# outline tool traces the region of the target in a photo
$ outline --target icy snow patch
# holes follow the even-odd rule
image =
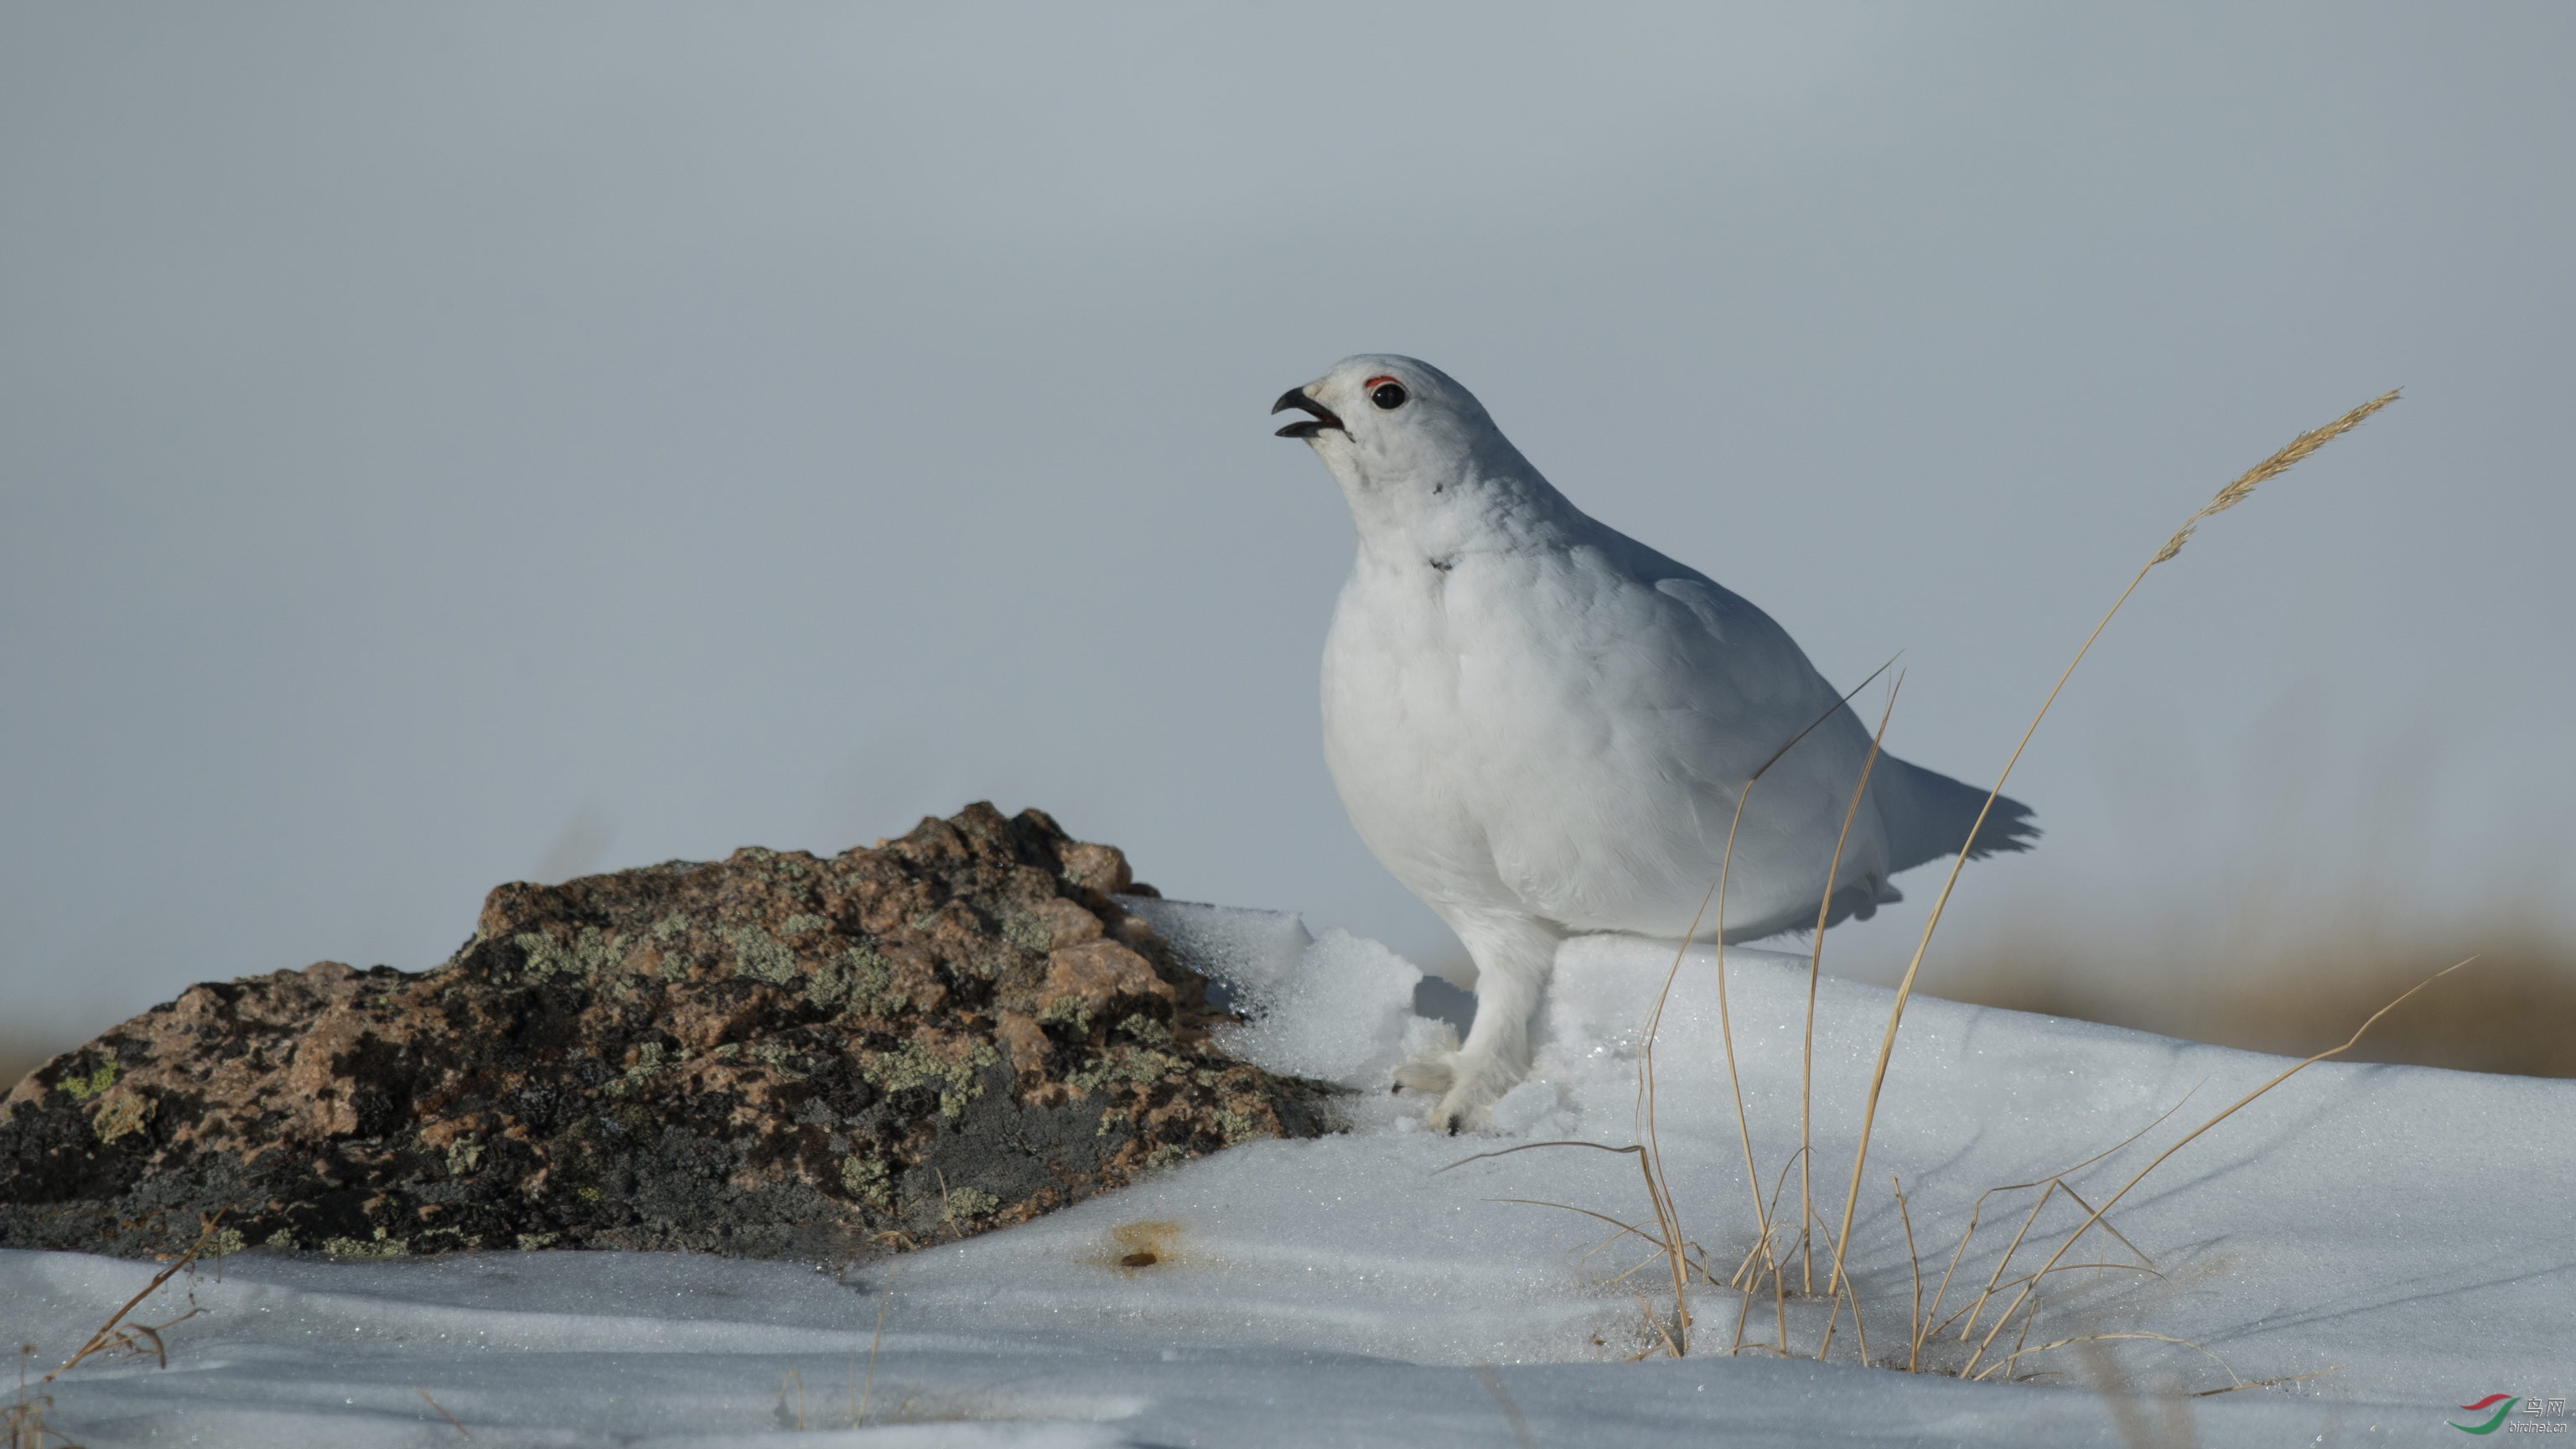
[[[1222,907],[1150,897],[1120,896],[1117,903],[1152,926],[1189,965],[1211,979],[1233,1009],[1258,1014],[1274,1008],[1285,984],[1295,975],[1313,938],[1296,913]]]

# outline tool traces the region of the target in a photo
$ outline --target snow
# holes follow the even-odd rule
[[[2576,1083],[2320,1062],[2178,1151],[2109,1214],[2156,1266],[2056,1273],[2028,1343],[2089,1334],[2166,1334],[2209,1351],[2133,1336],[2031,1356],[2032,1383],[1981,1382],[1859,1366],[1846,1316],[1828,1363],[1813,1362],[1821,1301],[1754,1302],[1745,1339],[1770,1342],[1784,1318],[1796,1356],[1727,1354],[1742,1296],[1695,1285],[1693,1353],[1628,1361],[1657,1343],[1646,1315],[1671,1280],[1636,1240],[1545,1200],[1632,1222],[1650,1219],[1635,1157],[1564,1146],[1461,1160],[1542,1140],[1634,1141],[1640,1030],[1675,948],[1621,937],[1577,939],[1562,953],[1536,1069],[1478,1136],[1433,1135],[1383,1085],[1387,1068],[1451,1028],[1413,1013],[1420,971],[1378,944],[1274,914],[1168,904],[1147,908],[1251,1016],[1229,1045],[1266,1065],[1345,1081],[1351,1133],[1238,1147],[1026,1226],[847,1270],[670,1255],[498,1253],[368,1263],[249,1253],[172,1284],[137,1316],[161,1323],[193,1297],[206,1313],[170,1330],[171,1365],[93,1360],[51,1384],[50,1422],[84,1444],[423,1445],[462,1441],[441,1408],[486,1444],[1222,1445],[2123,1444],[2181,1424],[2209,1444],[2427,1442],[2487,1392],[2568,1397],[2576,1264]],[[2097,1206],[2154,1155],[2290,1063],[2271,1057],[1916,996],[1885,1086],[1851,1236],[1872,1358],[1904,1357],[1912,1275],[1889,1175],[1902,1179],[1928,1298],[1979,1193],[2044,1177],[2145,1133],[2067,1180]],[[1756,1238],[1720,1033],[1715,954],[1695,948],[1682,964],[1654,1051],[1662,1164],[1687,1231],[1725,1275]],[[1805,958],[1733,949],[1725,978],[1753,1156],[1768,1193],[1797,1146]],[[1826,976],[1817,988],[1813,1195],[1828,1226],[1839,1220],[1861,1105],[1892,994]],[[7,1326],[56,1362],[152,1275],[152,1265],[22,1251],[0,1255]],[[1992,1197],[1942,1312],[1974,1296],[2036,1194]],[[2144,1396],[2221,1387],[2239,1378],[2320,1377],[2193,1400]],[[2031,1232],[2049,1250],[2080,1217],[2059,1198]],[[2099,1229],[2064,1261],[2136,1263]],[[1778,1200],[1795,1220],[1795,1172]]]
[[[1210,907],[1129,897],[1125,902],[1221,987],[1221,1003],[1251,1018],[1244,1026],[1219,1033],[1220,1043],[1231,1053],[1277,1072],[1345,1083],[1383,1083],[1386,1073],[1442,1036],[1440,1024],[1413,1015],[1414,991],[1423,973],[1383,946],[1335,928],[1317,941],[1295,914]]]

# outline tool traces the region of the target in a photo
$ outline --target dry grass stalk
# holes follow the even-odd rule
[[[2187,1093],[2183,1099],[2122,1141],[2048,1177],[2019,1184],[2002,1185],[1988,1189],[1975,1200],[1967,1224],[1956,1245],[1938,1286],[1930,1309],[1924,1317],[1926,1321],[1938,1313],[1950,1282],[1979,1225],[1985,1203],[1998,1193],[2027,1190],[2033,1188],[2054,1189],[2063,1187],[2065,1178],[2124,1149],[2169,1118],[2187,1102],[2191,1094]],[[2009,1263],[2011,1254],[2007,1253],[2004,1263],[1998,1265],[1986,1288],[1969,1308],[1960,1310],[1970,1314],[1970,1329],[1962,1329],[1961,1342],[1973,1326],[1975,1312],[1981,1310]],[[2107,1223],[2103,1225],[2153,1269],[2153,1259],[2137,1249]],[[1946,1320],[1924,1331],[1925,1338],[1936,1336],[1957,1318],[1955,1313],[1952,1320]]]
[[[2003,1370],[2014,1360],[2063,1347],[2123,1340],[2146,1340],[2168,1343],[2190,1348],[2208,1358],[2229,1374],[2232,1388],[2251,1386],[2240,1379],[2225,1361],[2202,1345],[2180,1337],[2149,1332],[2132,1331],[2099,1333],[2072,1336],[2034,1347],[2016,1348],[2015,1352],[1978,1373],[1963,1376],[1982,1381]]]
[[[29,1395],[26,1374],[28,1364],[37,1350],[34,1344],[20,1344],[19,1381],[15,1401],[0,1417],[0,1429],[6,1432],[6,1449],[80,1449],[45,1422],[45,1415],[53,1406],[51,1395]]]
[[[1785,1358],[1790,1356],[1786,1305],[1785,1274],[1778,1265],[1778,1258],[1769,1252],[1770,1230],[1767,1226],[1762,1243],[1756,1246],[1765,1248],[1765,1256],[1774,1261],[1775,1267],[1771,1276],[1779,1354]],[[1783,1164],[1769,1199],[1769,1224],[1777,1225],[1779,1200],[1784,1190],[1789,1169],[1803,1164],[1806,1156],[1802,1148]],[[1803,1223],[1799,1241],[1804,1242],[1806,1238],[1805,1227]]]
[[[852,1424],[853,1429],[864,1426],[871,1396],[885,1320],[891,1299],[891,1271],[888,1283],[879,1291],[880,1303],[870,1347],[865,1385],[863,1391],[853,1397]]]
[[[222,1215],[220,1211],[202,1217],[200,1235],[187,1251],[155,1275],[144,1288],[126,1301],[71,1357],[37,1381],[40,1387],[95,1355],[124,1351],[140,1355],[147,1344],[159,1367],[167,1369],[167,1349],[163,1334],[170,1328],[204,1312],[190,1293],[188,1310],[160,1324],[124,1323],[132,1312],[181,1272],[189,1269],[215,1241]],[[21,1344],[19,1395],[6,1414],[7,1449],[46,1449],[57,1440],[66,1449],[78,1449],[43,1420],[53,1401],[49,1395],[29,1396],[25,1367],[37,1349],[31,1344]]]
[[[1686,1299],[1686,1273],[1679,1250],[1684,1235],[1666,1183],[1661,1179],[1655,1120],[1657,1101],[1654,1076],[1654,1047],[1662,1014],[1687,949],[1687,941],[1677,951],[1665,983],[1646,1024],[1639,1073],[1639,1142],[1628,1150],[1637,1153],[1667,1259],[1671,1268],[1676,1325],[1686,1343],[1690,1322]],[[1695,914],[1692,925],[1695,932],[1699,916]]]
[[[1746,1172],[1747,1188],[1752,1197],[1757,1227],[1757,1242],[1768,1257],[1772,1239],[1770,1216],[1759,1190],[1759,1180],[1733,1045],[1726,966],[1724,959],[1726,892],[1733,849],[1742,817],[1754,785],[1768,768],[1787,752],[1785,745],[1742,789],[1731,820],[1715,894],[1718,915],[1714,933],[1717,939],[1716,977],[1723,1052],[1732,1103],[1738,1125]],[[1743,1313],[1739,1314],[1736,1344],[1741,1347],[1744,1316],[1750,1311],[1752,1285],[1747,1285]]]
[[[1891,1174],[1891,1184],[1904,1233],[1912,1277],[1912,1295],[1907,1373],[1919,1372],[1919,1356],[1923,1335],[1921,1327],[1923,1319],[1922,1284],[1920,1260],[1911,1226],[1907,1200],[1901,1189],[1901,1180]]]
[[[181,1271],[188,1268],[214,1241],[223,1212],[217,1211],[202,1218],[200,1235],[187,1251],[158,1273],[143,1289],[128,1300],[69,1359],[39,1380],[40,1385],[49,1382],[94,1354],[118,1348],[132,1348],[148,1338],[162,1365],[166,1369],[166,1350],[159,1337],[160,1331],[201,1311],[192,1306],[189,1312],[162,1325],[135,1325],[120,1331],[119,1324],[137,1307]]]
[[[1972,841],[1980,831],[2023,752],[2068,680],[2107,626],[2154,567],[2175,557],[2200,521],[2244,501],[2259,484],[2281,474],[2398,397],[2394,389],[2318,429],[2301,434],[2289,444],[2219,491],[2210,503],[2197,512],[2140,569],[2101,618],[2056,681],[2013,750],[1967,836]],[[1931,908],[1917,946],[1898,987],[1875,1066],[1864,1109],[1829,1288],[1839,1281],[1875,1114],[1904,1011],[1930,943],[1969,855],[1961,850]],[[1830,1348],[1830,1322],[1818,1359]]]
[[[1624,1237],[1634,1236],[1655,1246],[1658,1255],[1664,1250],[1660,1238],[1642,1227],[1587,1208],[1552,1201],[1509,1197],[1479,1199],[1490,1203],[1540,1206],[1572,1212],[1595,1219],[1616,1229],[1610,1236],[1584,1255],[1586,1260]],[[1689,1261],[1688,1266],[1706,1282],[1715,1281],[1703,1258]],[[1616,1283],[1632,1275],[1645,1265],[1641,1264],[1620,1274],[1610,1281]],[[1686,1249],[1696,1253],[1699,1245],[1687,1243]],[[1646,1262],[1657,1261],[1650,1257]]]
[[[1667,1330],[1645,1298],[1641,1295],[1636,1298],[1637,1304],[1648,1325],[1660,1339],[1669,1356],[1677,1360],[1685,1356],[1682,1344],[1671,1331]],[[1647,1354],[1643,1352],[1635,1357],[1641,1361]]]
[[[2470,964],[2474,956],[2437,972],[2372,1014],[2342,1044],[2313,1055],[2286,1068],[2166,1148],[2128,1180],[2068,1236],[2032,1281],[2055,1268],[2058,1262],[2091,1227],[2153,1171],[2183,1147],[2307,1067],[2350,1050],[2373,1025],[2399,1005],[2433,983]],[[1991,1330],[1961,1372],[1973,1370],[1979,1356],[1990,1346],[1994,1335]],[[2033,1290],[2026,1286],[2021,1295],[1997,1322],[1997,1329]]]
[[[2047,1273],[2087,1268],[2142,1272],[2161,1279],[2163,1275],[2150,1260],[2135,1264],[2099,1262],[2055,1265],[2033,1274],[2008,1279],[2004,1276],[2031,1229],[2054,1194],[2063,1193],[2078,1204],[2081,1211],[2091,1212],[2091,1207],[2061,1181],[2052,1178],[2041,1184],[2023,1184],[2019,1187],[2042,1186],[2043,1191],[1985,1285],[1971,1302],[1935,1324],[1929,1315],[1936,1315],[1950,1279],[1946,1271],[1928,1315],[1918,1324],[1918,1332],[1928,1341],[1965,1316],[1957,1341],[1966,1342],[1984,1309],[1999,1292],[2021,1287]],[[1951,1260],[1952,1271],[1973,1237],[1976,1224],[1974,1216],[1961,1237]],[[2127,1240],[2105,1223],[2104,1227],[2125,1244]]]
[[[1718,914],[1712,931],[1717,940],[1716,973],[1723,1053],[1747,1172],[1748,1190],[1752,1193],[1757,1219],[1757,1245],[1767,1260],[1773,1257],[1772,1218],[1758,1191],[1758,1177],[1733,1045],[1725,947],[1725,915],[1732,854],[1744,812],[1754,788],[1790,751],[1895,664],[1892,658],[1791,738],[1746,779],[1731,818],[1717,883],[1700,907],[1703,914],[1713,897]],[[1847,839],[1851,811],[1856,809],[1861,790],[1856,787],[1826,885],[1826,905],[1820,908],[1820,917],[1829,908],[1835,877],[1840,870],[1842,841]],[[1648,1036],[1648,1058],[1651,1062],[1652,1029],[1660,1020],[1663,1001],[1660,996]],[[1684,952],[1677,952],[1674,970],[1669,973],[1664,992],[1668,993]],[[1696,912],[1684,945],[1696,935],[1700,917]],[[1648,1143],[1654,1143],[1650,1113]],[[1874,743],[1870,761],[1874,763],[1876,748]],[[1661,1177],[1659,1153],[1656,1172]],[[1778,1266],[1773,1259],[1775,1281]],[[1883,713],[1882,736],[1887,716]],[[1892,711],[1893,689],[1888,706]]]
[[[1699,927],[1713,900],[1719,913],[1713,930],[1719,941],[1717,971],[1723,1044],[1756,1214],[1761,1226],[1759,1241],[1767,1247],[1771,1237],[1768,1216],[1760,1197],[1747,1120],[1735,1068],[1724,959],[1725,894],[1734,843],[1751,790],[1785,755],[1894,664],[1892,658],[1784,743],[1744,782],[1732,817],[1718,877],[1694,913],[1644,1026],[1638,1086],[1639,1150],[1648,1188],[1671,1263],[1676,1323],[1685,1339],[1690,1321],[1686,1299],[1687,1272],[1682,1260],[1683,1234],[1677,1208],[1663,1174],[1657,1129],[1654,1054],[1661,1019],[1691,942],[1699,937]]]
[[[1659,1228],[1655,1234],[1598,1213],[1560,1203],[1523,1199],[1490,1199],[1500,1201],[1559,1208],[1598,1218],[1656,1243],[1658,1252],[1675,1263],[1677,1316],[1687,1323],[1687,1304],[1681,1301],[1679,1289],[1693,1265],[1688,1255],[1698,1246],[1679,1237],[1677,1225],[1659,1212]],[[1434,1170],[1433,1176],[1483,1160],[1548,1148],[1576,1147],[1638,1157],[1650,1201],[1661,1210],[1669,1206],[1659,1190],[1647,1144],[1616,1146],[1583,1140],[1558,1140],[1525,1144],[1472,1155]],[[1710,1277],[1704,1263],[1697,1265],[1704,1279]]]
[[[2009,1243],[1988,1282],[1968,1310],[1968,1321],[1961,1331],[1962,1342],[1973,1329],[1979,1313],[1995,1294],[2005,1272],[2025,1239],[2060,1184],[2051,1179]]]
[[[2470,963],[2464,961],[2435,974],[2379,1008],[2341,1044],[2296,1063],[2212,1117],[2160,1153],[2096,1209],[2063,1178],[2130,1145],[2180,1109],[2180,1103],[2111,1148],[2048,1178],[1990,1189],[1976,1201],[1928,1309],[1921,1306],[1919,1262],[1901,1189],[1896,1200],[1905,1225],[1910,1262],[1916,1262],[1916,1305],[1909,1368],[1920,1372],[1920,1347],[1965,1317],[1956,1341],[1967,1343],[1986,1305],[2001,1293],[2016,1292],[1957,1374],[1980,1381],[2006,1375],[2023,1358],[2072,1345],[2127,1338],[2148,1339],[2182,1344],[2206,1355],[2208,1351],[2190,1340],[2143,1332],[2079,1335],[2027,1347],[2028,1334],[2038,1312],[2037,1284],[2049,1274],[2086,1269],[2118,1269],[2163,1277],[2149,1258],[2108,1223],[2108,1211],[2175,1152],[2307,1066],[2351,1050],[2376,1023],[2417,992]],[[1947,1318],[1936,1320],[1953,1274],[1976,1232],[1986,1201],[1998,1192],[2040,1188],[2041,1192],[1976,1299]],[[2038,1270],[2011,1279],[2005,1276],[2048,1202],[2062,1192],[2087,1215],[2062,1241]],[[2063,1261],[2077,1242],[2098,1223],[2144,1261],[2138,1264]],[[1979,1369],[1978,1365],[2002,1331],[2018,1318],[2020,1326],[2013,1351]],[[2214,1355],[2207,1355],[2228,1372],[2231,1384],[2215,1393],[2316,1376],[2312,1374],[2258,1382],[2244,1380]]]
[[[2027,1342],[2029,1333],[2040,1307],[2038,1301],[2034,1299],[2031,1303],[2028,1313],[2024,1316],[2020,1332],[2016,1339],[2014,1357],[2019,1357],[2023,1347]]]
[[[1838,874],[1854,819],[1880,752],[1904,676],[1901,672],[1892,683],[1880,721],[1856,781],[1840,829],[1811,940],[1811,956],[1803,1038],[1800,1116],[1800,1146],[1801,1228],[1799,1236],[1803,1294],[1812,1294],[1812,1225],[1814,1218],[1811,1176],[1812,1160],[1811,1114],[1815,1016],[1823,943]]]
[[[425,1388],[415,1385],[415,1392],[434,1410],[465,1438],[470,1441],[474,1437],[469,1430],[431,1396]]]

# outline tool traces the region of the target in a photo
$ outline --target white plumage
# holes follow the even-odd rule
[[[1528,1068],[1529,1026],[1562,938],[1607,930],[1679,939],[1715,883],[1743,782],[1795,735],[1829,714],[1768,772],[1749,796],[1728,874],[1724,937],[1737,942],[1813,926],[1833,867],[1831,920],[1866,916],[1896,896],[1889,875],[1962,848],[1986,792],[1882,755],[1838,863],[1833,848],[1869,743],[1868,731],[1774,620],[1711,580],[1581,513],[1522,457],[1469,392],[1437,369],[1408,357],[1364,354],[1277,402],[1314,415],[1279,431],[1306,440],[1342,487],[1356,523],[1357,558],[1338,602],[1322,665],[1326,761],[1356,829],[1380,861],[1456,931],[1476,964],[1477,1015],[1463,1048],[1400,1068],[1398,1085],[1439,1092],[1433,1124],[1471,1127]],[[2025,806],[1999,799],[1971,853],[2026,849],[2035,832]]]

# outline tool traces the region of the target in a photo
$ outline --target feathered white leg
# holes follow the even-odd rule
[[[1530,1064],[1532,1024],[1561,938],[1553,928],[1523,915],[1459,913],[1448,917],[1478,967],[1475,1017],[1462,1048],[1419,1058],[1396,1069],[1396,1086],[1442,1094],[1426,1118],[1433,1127],[1455,1132],[1483,1125],[1494,1102],[1524,1077]]]

